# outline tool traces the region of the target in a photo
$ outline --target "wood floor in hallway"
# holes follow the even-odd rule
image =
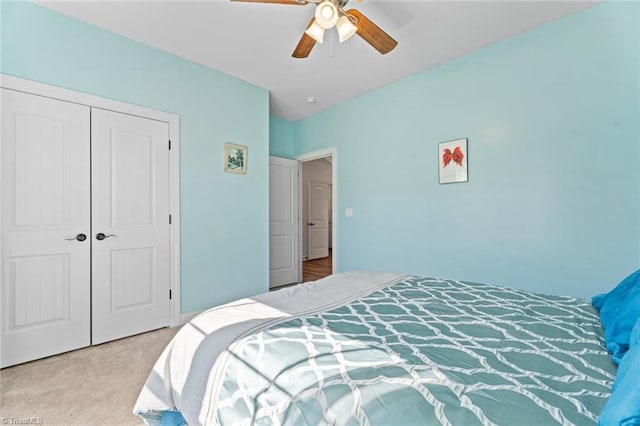
[[[325,277],[332,274],[332,252],[330,248],[329,252],[329,256],[325,258],[310,260],[302,262],[303,266],[303,282],[314,281]]]

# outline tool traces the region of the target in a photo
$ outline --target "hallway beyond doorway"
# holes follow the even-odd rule
[[[320,279],[332,274],[332,251],[330,248],[328,257],[313,260],[303,261],[303,282],[314,281]]]

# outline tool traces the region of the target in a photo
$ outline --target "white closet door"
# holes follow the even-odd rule
[[[99,109],[92,108],[91,130],[92,198],[92,343],[96,344],[170,325],[169,291],[170,287],[169,210],[169,159],[168,140],[169,128],[167,123]]]
[[[0,368],[79,348],[90,345],[90,173],[89,164],[90,111],[88,107],[0,88],[2,110],[1,179],[1,292],[0,336],[1,340]]]
[[[321,182],[309,181],[308,186],[308,221],[307,225],[308,231],[308,260],[328,257],[329,216],[330,186]]]

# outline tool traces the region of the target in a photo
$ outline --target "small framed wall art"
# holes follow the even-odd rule
[[[438,143],[439,180],[440,184],[463,182],[468,182],[468,166],[467,143],[467,138]]]
[[[246,174],[247,162],[247,156],[248,150],[246,146],[229,143],[225,143],[224,158],[225,159],[224,166],[224,171],[231,173]]]

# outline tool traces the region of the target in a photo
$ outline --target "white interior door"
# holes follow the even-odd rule
[[[90,112],[89,107],[0,88],[2,110],[1,177],[1,263],[0,368],[79,348],[90,345],[90,175],[89,162]]]
[[[299,188],[298,172],[299,168],[298,161],[274,157],[270,157],[269,164],[269,233],[270,267],[270,288],[297,282],[299,281],[300,262],[299,257],[299,214],[298,210]]]
[[[307,225],[308,233],[308,260],[323,258],[328,256],[329,218],[329,203],[331,195],[330,189],[330,185],[322,182],[308,181],[308,221]]]
[[[92,235],[93,253],[92,286],[92,343],[95,344],[170,325],[169,217],[169,176],[168,123],[92,108],[91,132],[92,196]]]

